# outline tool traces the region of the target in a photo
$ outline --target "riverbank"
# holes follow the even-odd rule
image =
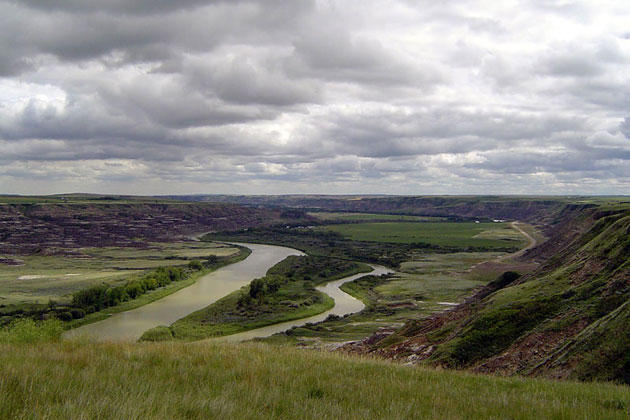
[[[220,260],[211,267],[203,269],[192,274],[184,280],[171,283],[163,287],[142,295],[135,299],[120,304],[116,306],[106,308],[100,311],[87,315],[83,318],[74,320],[64,324],[64,327],[69,330],[100,321],[106,319],[114,314],[129,311],[143,306],[161,299],[193,284],[201,278],[219,269],[232,264],[245,260],[251,253],[250,249],[242,246],[238,246],[239,251],[236,255],[230,256]]]

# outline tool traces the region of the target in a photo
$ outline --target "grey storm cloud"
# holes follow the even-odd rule
[[[613,0],[515,2],[507,5],[486,0],[441,2],[394,0],[205,1],[123,0],[0,0],[0,192],[42,193],[81,190],[129,193],[278,192],[397,193],[630,193],[630,72],[630,39],[627,28],[630,8]]]

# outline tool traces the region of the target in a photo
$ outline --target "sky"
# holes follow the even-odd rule
[[[441,0],[319,0],[217,1],[184,0],[0,0],[0,193],[37,194],[80,192],[134,194],[419,194],[630,194],[630,3],[626,0]]]

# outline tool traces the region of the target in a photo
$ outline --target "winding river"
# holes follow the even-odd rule
[[[267,337],[277,333],[285,331],[295,326],[301,326],[307,323],[314,323],[322,321],[332,314],[340,316],[361,311],[365,306],[363,302],[351,296],[340,289],[342,284],[366,275],[379,275],[389,273],[393,271],[381,266],[371,265],[375,269],[369,273],[362,273],[327,283],[322,286],[316,287],[316,289],[332,297],[335,302],[335,306],[331,309],[322,313],[313,316],[271,325],[227,336],[203,340],[200,342],[209,341],[238,342],[261,337]]]
[[[71,330],[64,334],[66,338],[82,336],[101,341],[137,341],[146,330],[161,325],[169,325],[181,318],[210,304],[247,284],[254,279],[264,276],[269,268],[291,255],[304,255],[302,252],[285,247],[257,244],[238,244],[249,248],[253,251],[245,260],[219,269],[202,277],[193,284],[161,299],[132,310],[115,314],[104,320]],[[257,337],[264,337],[287,330],[292,327],[322,321],[332,314],[341,316],[362,310],[365,306],[362,302],[342,291],[340,287],[343,283],[354,280],[367,274],[379,275],[391,272],[388,268],[373,265],[374,271],[351,276],[317,287],[318,290],[332,297],[336,303],[333,308],[318,315],[280,323],[224,337],[208,339],[233,342],[246,340]]]
[[[249,247],[253,252],[244,260],[219,269],[202,277],[191,285],[161,299],[135,309],[115,314],[104,320],[71,330],[66,333],[65,337],[85,336],[96,340],[111,341],[109,340],[135,341],[147,330],[160,325],[169,325],[181,318],[210,304],[247,284],[255,278],[264,276],[269,268],[291,255],[304,255],[299,251],[284,247],[256,244],[238,244]]]

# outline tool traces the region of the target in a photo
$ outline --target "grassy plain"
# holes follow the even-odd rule
[[[348,213],[326,212],[310,212],[309,215],[325,221],[367,221],[371,220],[390,221],[439,221],[444,220],[443,218],[406,215],[385,214],[365,213]]]
[[[336,232],[355,241],[365,241],[395,243],[416,243],[421,242],[441,246],[499,247],[522,247],[525,242],[521,234],[510,227],[508,223],[468,223],[426,222],[417,223],[409,222],[386,222],[384,223],[365,223],[345,224],[317,227],[316,230],[326,230]]]
[[[77,257],[33,255],[18,257],[25,264],[21,265],[0,265],[0,306],[21,303],[46,303],[51,299],[61,301],[67,300],[72,292],[91,286],[103,283],[114,284],[131,275],[159,266],[184,265],[191,259],[202,259],[210,255],[223,256],[235,254],[239,250],[229,246],[205,242],[182,242],[178,243],[151,243],[145,248],[83,248]]]
[[[386,222],[384,223],[349,223],[319,226],[314,228],[282,226],[267,227],[218,232],[206,235],[203,240],[214,241],[232,241],[273,244],[292,247],[303,251],[311,255],[330,256],[349,260],[375,263],[396,269],[402,262],[411,260],[414,253],[440,252],[444,253],[480,251],[491,251],[512,252],[523,247],[527,241],[521,234],[504,223],[406,222]]]
[[[340,354],[252,344],[216,344],[156,343],[144,344],[64,342],[33,345],[0,345],[0,418],[22,419],[33,418],[170,419],[232,418],[247,419],[271,418],[330,419],[534,419],[618,419],[627,418],[627,410],[630,405],[630,388],[608,384],[543,381],[534,379],[495,377],[396,365],[390,362],[353,357]]]

